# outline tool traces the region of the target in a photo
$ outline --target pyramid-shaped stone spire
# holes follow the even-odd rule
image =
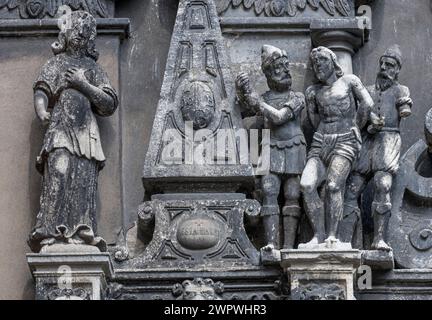
[[[213,0],[181,0],[172,37],[160,99],[155,118],[149,146],[144,166],[143,179],[147,193],[213,191],[234,192],[242,185],[249,183],[253,177],[253,171],[242,149],[248,141],[235,136],[242,127],[242,121],[239,109],[235,101],[235,84],[230,70],[229,61],[216,10]]]

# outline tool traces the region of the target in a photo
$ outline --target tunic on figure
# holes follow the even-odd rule
[[[367,88],[375,103],[373,110],[377,115],[385,117],[385,126],[381,131],[374,134],[370,134],[366,131],[363,135],[363,146],[354,171],[366,176],[369,176],[380,171],[389,173],[393,175],[398,171],[402,143],[400,132],[400,122],[399,107],[405,104],[412,104],[408,88],[397,83],[384,91],[379,90],[375,85]]]
[[[96,236],[96,204],[98,171],[102,169],[105,158],[101,145],[99,129],[94,113],[103,116],[108,116],[114,113],[118,104],[117,94],[111,86],[107,76],[100,66],[89,57],[77,59],[62,53],[52,58],[46,63],[34,85],[34,90],[41,90],[46,94],[49,100],[49,106],[52,110],[51,118],[37,162],[37,168],[43,175],[43,183],[40,201],[40,210],[37,216],[36,226],[30,234],[29,245],[35,251],[39,251],[42,241],[46,239],[55,239],[64,241],[72,238],[80,240],[87,244],[98,246],[101,251],[106,251],[106,245],[103,239]],[[66,71],[72,67],[86,69],[85,75],[89,82],[102,90],[113,98],[113,108],[99,108],[93,105],[86,96],[69,86],[65,78]]]
[[[306,141],[301,126],[301,115],[305,105],[305,102],[303,94],[290,91],[289,94],[282,96],[275,96],[273,92],[269,91],[263,95],[264,101],[276,109],[281,110],[289,101],[293,101],[296,107],[292,110],[294,118],[280,125],[274,124],[271,120],[266,119],[265,124],[265,128],[271,130],[270,143],[270,172],[279,175],[301,175],[305,165],[306,159]]]

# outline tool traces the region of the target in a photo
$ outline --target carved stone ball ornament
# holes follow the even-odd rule
[[[184,89],[181,97],[180,106],[181,111],[184,121],[189,121],[193,122],[193,127],[195,130],[207,128],[214,118],[215,110],[215,102],[212,89],[205,83],[200,81],[195,81],[188,83]]]

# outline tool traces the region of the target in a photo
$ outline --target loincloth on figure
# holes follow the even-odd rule
[[[362,146],[362,141],[358,128],[353,128],[350,132],[343,134],[323,134],[316,132],[313,138],[310,151],[307,159],[318,158],[328,167],[334,156],[340,156],[349,160],[353,164],[357,159]]]
[[[279,175],[301,175],[303,171],[305,165],[306,159],[306,143],[304,135],[299,135],[285,141],[275,140],[277,139],[271,139],[270,144],[270,172]]]
[[[380,171],[389,173],[393,175],[396,173],[399,168],[399,162],[402,142],[400,134],[398,130],[387,130],[384,128],[383,130],[373,135],[366,135],[363,139],[363,144],[358,161],[357,162],[354,171],[366,176]]]

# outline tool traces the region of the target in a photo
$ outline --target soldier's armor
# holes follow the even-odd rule
[[[301,112],[303,108],[301,108],[294,114],[295,118],[282,124],[283,125],[277,125],[267,118],[265,119],[265,123],[264,125],[265,129],[270,129],[271,135],[271,139],[282,141],[286,141],[290,140],[295,137],[304,135],[301,129]],[[264,101],[271,106],[278,110],[283,109],[285,104],[294,99],[298,100],[295,105],[302,103],[302,98],[304,102],[304,96],[300,93],[296,93],[292,91],[289,92],[279,93],[272,91],[267,91],[263,96]]]

